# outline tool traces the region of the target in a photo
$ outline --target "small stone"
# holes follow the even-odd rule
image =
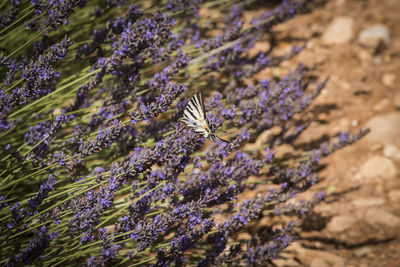
[[[318,120],[322,121],[326,121],[330,118],[329,117],[326,113],[320,113],[318,116]]]
[[[295,153],[293,146],[287,144],[283,144],[279,146],[274,148],[274,152],[276,157],[278,158],[284,156],[288,154],[291,155]]]
[[[386,201],[382,198],[357,198],[351,203],[355,206],[359,208],[362,208],[366,207],[383,205],[385,202]]]
[[[353,181],[362,182],[363,178],[361,174],[360,173],[356,173],[353,177],[352,175],[352,179]]]
[[[376,208],[372,208],[372,209],[367,210],[365,217],[366,220],[368,224],[375,225],[375,226],[378,224],[387,226],[392,227],[396,226],[400,224],[400,218],[392,214],[381,209]]]
[[[396,75],[392,73],[385,73],[382,77],[382,82],[385,86],[389,87],[393,87],[395,83],[396,77]]]
[[[360,247],[362,248],[358,248],[354,250],[354,255],[357,257],[362,257],[368,254],[369,254],[373,251],[372,248],[368,247]]]
[[[399,203],[400,201],[400,190],[393,190],[389,192],[388,195],[389,200],[394,203]]]
[[[389,145],[391,144],[387,145],[383,148],[383,154],[387,157],[391,157],[397,153],[399,151],[397,147],[393,145]]]
[[[347,215],[339,215],[341,216],[336,216],[330,220],[330,221],[327,226],[327,230],[331,232],[336,233],[342,232],[352,227],[357,220],[355,217]]]
[[[364,163],[360,169],[360,170],[359,174],[367,180],[377,180],[381,178],[388,179],[392,178],[396,175],[397,171],[396,167],[393,162],[389,159],[381,156],[373,156]]]
[[[382,43],[387,46],[390,44],[390,34],[386,26],[381,24],[376,24],[364,30],[359,34],[358,39],[359,44],[363,46],[376,49]]]
[[[319,265],[314,265],[311,263],[317,259],[321,259],[317,261],[314,264],[323,264],[322,261],[328,264],[328,266],[341,267],[345,267],[346,263],[345,259],[333,253],[325,251],[309,249],[299,246],[292,246],[292,247],[296,252],[300,260],[304,263],[303,266],[319,266]],[[322,267],[326,266],[324,265],[320,265]]]
[[[400,159],[400,151],[396,146],[389,144],[390,145],[386,145],[383,149],[383,155],[387,157],[389,157],[395,159]]]
[[[269,42],[265,41],[261,42],[260,40],[260,42],[256,42],[253,48],[248,51],[248,56],[251,58],[257,56],[260,52],[264,53],[268,51],[270,49],[271,45]]]
[[[337,44],[342,44],[350,42],[353,36],[353,25],[354,23],[353,18],[349,17],[337,17],[330,23],[328,27],[324,33],[322,37],[322,41],[326,44],[328,45]]]
[[[261,133],[257,138],[255,142],[255,145],[260,146],[265,144],[273,135],[273,134],[272,130],[268,129],[270,130],[266,130]]]
[[[246,241],[251,239],[251,235],[249,233],[245,232],[240,232],[239,234],[238,232],[237,238],[240,240],[246,240]]]
[[[400,113],[391,113],[374,117],[367,122],[366,127],[370,128],[371,132],[364,138],[375,143],[388,144],[393,144],[400,147]]]
[[[380,56],[376,56],[374,59],[374,64],[377,65],[381,65],[382,63],[382,57]]]
[[[351,123],[352,126],[354,127],[358,126],[359,122],[356,120],[352,120]]]

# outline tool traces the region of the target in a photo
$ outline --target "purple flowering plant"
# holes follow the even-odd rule
[[[321,158],[362,138],[369,131],[363,130],[355,134],[343,132],[340,136],[309,151],[299,150],[289,157],[275,157],[274,150],[282,144],[291,144],[311,123],[300,119],[328,81],[313,79],[304,66],[297,66],[286,76],[255,80],[254,75],[267,68],[275,66],[301,52],[301,46],[295,46],[286,54],[277,54],[273,47],[250,58],[249,51],[277,25],[313,8],[311,0],[290,0],[262,7],[265,11],[247,21],[244,14],[259,6],[264,1],[188,0],[144,1],[110,0],[105,1],[43,0],[22,1],[12,0],[0,3],[0,72],[2,79],[0,86],[0,264],[8,266],[38,265],[49,266],[132,266],[235,265],[264,266],[273,261],[294,239],[297,228],[308,211],[324,198],[324,192],[317,193],[313,199],[302,200],[298,195],[309,190],[318,180],[317,171]],[[230,143],[212,143],[179,122],[188,99],[199,90],[204,94],[207,120]],[[272,218],[268,230],[255,234],[249,240],[239,238],[237,234],[262,217]],[[255,146],[251,146],[262,133],[276,128],[270,138]]]

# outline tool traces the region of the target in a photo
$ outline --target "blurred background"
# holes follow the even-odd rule
[[[328,84],[314,103],[317,113],[309,115],[317,119],[296,142],[294,146],[307,146],[338,133],[343,129],[370,127],[372,131],[363,140],[328,157],[329,163],[321,173],[324,180],[319,186],[328,188],[328,199],[316,207],[315,212],[304,226],[304,231],[296,242],[286,250],[287,259],[279,259],[274,262],[279,266],[400,266],[400,131],[400,15],[400,0],[334,0],[332,1],[315,1],[317,8],[310,14],[303,15],[276,28],[280,40],[308,40],[307,45],[303,52],[292,62],[284,62],[282,68],[295,62],[300,62],[322,74],[330,77]]]

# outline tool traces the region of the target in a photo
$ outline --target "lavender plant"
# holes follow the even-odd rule
[[[257,81],[253,76],[265,68],[276,66],[302,51],[297,45],[287,54],[276,54],[273,48],[250,58],[249,52],[261,38],[268,38],[273,27],[309,10],[311,0],[284,1],[273,7],[264,6],[265,12],[246,20],[244,15],[260,5],[263,1],[169,1],[81,1],[35,0],[30,2],[13,0],[1,3],[0,30],[0,68],[2,79],[0,87],[0,264],[8,266],[37,265],[96,266],[242,265],[263,266],[269,263],[294,240],[294,234],[304,215],[323,198],[324,192],[318,192],[313,200],[303,200],[297,196],[317,183],[317,169],[321,158],[356,141],[368,132],[362,129],[358,134],[342,133],[337,139],[308,151],[298,151],[288,158],[275,158],[274,151],[280,145],[293,142],[311,123],[300,119],[328,81],[312,79],[303,66],[294,67],[290,75]],[[230,143],[212,143],[179,122],[188,99],[197,91],[203,91],[208,120]],[[258,233],[248,240],[239,238],[238,233],[263,216],[271,218],[270,230]],[[272,128],[280,130],[260,146],[253,148],[245,145],[255,141],[261,133]],[[263,193],[248,194],[256,190]]]

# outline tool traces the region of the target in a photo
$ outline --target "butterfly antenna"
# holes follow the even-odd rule
[[[230,143],[230,142],[226,140],[219,137],[220,136],[215,135],[215,137],[221,141],[226,143]]]

